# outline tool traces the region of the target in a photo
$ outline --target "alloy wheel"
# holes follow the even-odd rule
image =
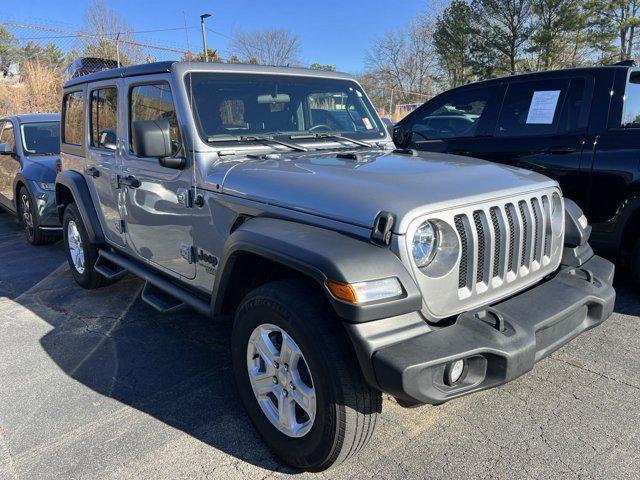
[[[26,233],[29,239],[33,238],[35,233],[34,228],[33,213],[31,207],[31,203],[28,194],[22,192],[21,199],[21,211],[23,223]]]
[[[69,251],[73,265],[77,272],[82,275],[85,270],[85,255],[84,248],[81,236],[75,221],[71,220],[67,226],[67,238]]]
[[[300,348],[290,335],[281,328],[271,324],[263,324],[254,329],[249,340],[247,350],[247,367],[250,382],[256,399],[266,417],[279,431],[288,436],[298,438],[307,434],[312,427],[316,416],[316,395],[313,381],[308,365]]]

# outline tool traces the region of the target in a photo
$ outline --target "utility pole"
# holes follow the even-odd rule
[[[200,15],[201,23],[201,27],[203,44],[203,48],[204,58],[205,62],[208,62],[208,52],[206,36],[205,25],[205,19],[211,17],[211,14],[207,13]]]

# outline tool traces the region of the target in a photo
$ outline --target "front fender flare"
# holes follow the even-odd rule
[[[338,315],[349,322],[361,322],[390,317],[421,310],[422,297],[413,279],[398,257],[388,249],[331,230],[290,221],[270,218],[255,218],[246,222],[229,236],[222,253],[212,300],[214,313],[220,311],[236,258],[243,253],[255,254],[297,270],[318,282]],[[345,283],[352,283],[386,278],[395,277],[401,282],[405,293],[402,298],[363,305],[355,305],[336,299],[328,291],[325,282],[329,279]]]
[[[62,187],[66,187],[70,191],[74,201],[79,211],[91,242],[98,244],[104,243],[105,239],[87,183],[83,175],[75,171],[69,170],[65,170],[57,174],[55,185],[56,202],[58,206],[62,224],[62,208],[64,205],[64,198],[62,192]]]

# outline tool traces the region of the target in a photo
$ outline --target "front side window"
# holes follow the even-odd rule
[[[130,95],[130,133],[133,122],[140,120],[164,120],[168,121],[170,129],[170,135],[172,146],[172,155],[176,155],[181,149],[182,145],[182,141],[178,124],[174,103],[169,85],[164,83],[142,85],[132,87]],[[131,151],[134,155],[139,156],[136,151]]]
[[[556,80],[542,80],[512,83],[508,88],[499,117],[495,136],[503,137],[533,136],[554,134],[558,132],[560,113],[569,85],[569,79],[560,79]]]
[[[28,155],[56,155],[60,153],[60,123],[56,121],[51,122],[47,122],[25,123],[20,125],[20,129],[23,149]]]
[[[83,145],[84,119],[84,93],[79,91],[66,94],[64,98],[63,107],[63,142],[67,144],[79,146]]]
[[[624,98],[624,107],[622,119],[622,128],[640,128],[640,71],[635,71],[630,74],[629,82],[628,81]]]
[[[473,137],[477,135],[478,128],[488,111],[487,107],[494,89],[484,88],[461,92],[447,97],[433,103],[420,112],[416,112],[416,116],[409,130],[419,133],[412,138],[416,141],[427,139],[439,139]]]
[[[91,115],[91,146],[97,148],[111,150],[116,150],[117,129],[117,89],[114,87],[109,87],[92,91],[90,103]]]
[[[13,125],[10,121],[6,121],[0,135],[0,143],[6,143],[11,151],[15,151],[15,138],[14,134]]]
[[[209,142],[231,140],[235,137],[258,135],[263,136],[280,136],[285,137],[317,133],[336,134],[365,139],[379,138],[385,134],[373,107],[355,82],[341,79],[294,76],[255,75],[224,73],[195,72],[188,75],[187,80],[194,116],[202,138]]]

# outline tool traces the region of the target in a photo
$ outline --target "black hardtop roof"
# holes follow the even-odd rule
[[[172,70],[179,75],[190,71],[222,73],[287,75],[348,80],[355,80],[352,76],[345,73],[294,67],[279,67],[231,63],[166,61],[153,63],[110,69],[89,74],[70,79],[63,87],[68,88],[91,82],[95,82],[109,79],[129,77],[171,72]]]
[[[65,83],[64,88],[66,88],[87,83],[116,78],[121,78],[141,75],[145,75],[170,72],[171,67],[176,61],[164,61],[145,64],[109,69],[73,78]]]
[[[577,76],[587,74],[592,74],[600,72],[614,71],[617,69],[627,70],[638,67],[622,65],[611,65],[609,66],[604,66],[582,67],[562,69],[544,71],[538,72],[524,73],[511,76],[506,76],[469,83],[444,92],[449,93],[460,89],[473,88],[477,86],[484,86],[508,82],[532,79],[532,80],[548,78],[555,78],[563,76]]]

